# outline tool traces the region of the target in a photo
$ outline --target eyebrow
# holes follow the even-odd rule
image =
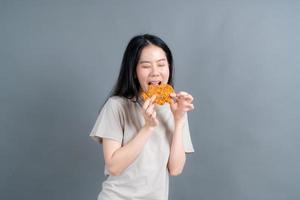
[[[146,63],[152,63],[149,61],[140,61],[139,63],[141,64]],[[158,60],[155,62],[167,61],[165,60],[167,59],[163,58]]]

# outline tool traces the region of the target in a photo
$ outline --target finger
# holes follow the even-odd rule
[[[154,94],[152,97],[146,100],[143,106],[143,109],[146,110],[147,110],[147,108],[151,105],[152,105],[155,100],[156,96]]]
[[[178,95],[183,96],[189,95],[188,94],[188,93],[184,91],[180,91],[178,94]]]
[[[154,95],[150,98],[151,102],[152,103],[155,101],[156,97],[156,95]]]
[[[170,93],[170,97],[172,98],[176,98],[176,93],[172,92],[174,93]]]
[[[154,111],[151,116],[152,119],[156,119],[156,112]]]
[[[190,104],[186,105],[184,110],[187,111],[193,110],[194,109],[194,105],[193,104]]]
[[[184,99],[190,103],[192,102],[194,98],[192,97],[193,96],[189,94],[185,96]]]
[[[168,96],[170,97],[170,102],[168,103],[173,104],[176,102],[176,93],[172,93]]]
[[[176,96],[178,100],[180,100],[184,99],[187,95],[187,93],[186,92],[182,92],[182,91],[178,93],[177,94]]]
[[[151,107],[152,111],[154,109],[155,105],[155,103],[156,95],[153,95],[150,100],[150,103],[148,107]]]
[[[184,95],[180,94],[176,97],[178,98],[176,100],[179,104],[183,104],[187,102],[187,100],[186,100]]]
[[[155,104],[150,104],[152,105],[149,105],[145,112],[148,116],[151,116],[153,113]]]
[[[147,99],[144,103],[143,106],[143,110],[146,110],[148,107],[150,103],[151,99]]]
[[[193,99],[192,95],[189,94],[185,92],[181,92],[176,96],[178,96],[178,100],[182,102],[183,101],[191,103],[193,100]]]

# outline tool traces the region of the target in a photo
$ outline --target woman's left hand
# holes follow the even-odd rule
[[[194,109],[193,101],[193,97],[189,93],[182,91],[178,93],[173,93],[169,95],[173,98],[173,102],[172,102],[170,107],[174,117],[175,122],[179,122],[179,121],[183,120],[185,113]]]

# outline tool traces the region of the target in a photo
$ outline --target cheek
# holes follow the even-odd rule
[[[145,81],[147,77],[147,73],[146,75],[145,71],[141,70],[137,73],[137,76],[140,82]]]
[[[145,83],[147,80],[147,74],[145,70],[137,69],[137,78],[141,87],[144,89],[146,83]]]
[[[163,74],[164,74],[164,78],[167,82],[168,81],[170,73],[169,74],[169,69],[166,69]]]

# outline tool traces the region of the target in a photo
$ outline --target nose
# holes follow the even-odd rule
[[[158,67],[154,65],[152,68],[151,73],[150,75],[156,77],[154,76],[159,76],[159,71]]]

